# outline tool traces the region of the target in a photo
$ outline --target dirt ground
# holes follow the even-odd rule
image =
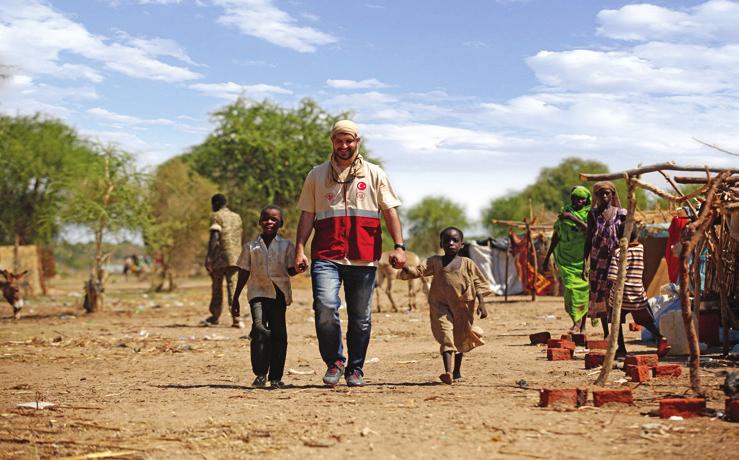
[[[320,385],[324,368],[316,343],[308,279],[303,277],[295,283],[295,303],[288,310],[289,342],[285,390],[253,390],[246,331],[228,327],[202,328],[196,324],[206,316],[209,291],[207,279],[189,280],[183,288],[172,294],[145,294],[146,284],[114,278],[107,291],[107,311],[89,316],[81,313],[80,280],[57,281],[51,297],[31,299],[21,320],[12,321],[8,304],[1,307],[0,331],[0,458],[43,458],[73,456],[107,452],[129,458],[465,458],[604,458],[637,459],[663,457],[729,458],[739,453],[739,425],[708,417],[671,421],[648,415],[658,407],[657,397],[688,393],[687,368],[679,379],[652,381],[638,386],[620,381],[624,372],[613,370],[608,387],[634,386],[635,406],[544,409],[537,407],[539,387],[592,387],[597,371],[585,370],[581,351],[573,361],[548,362],[544,347],[528,345],[528,333],[549,330],[557,337],[569,325],[559,298],[540,298],[535,304],[521,298],[506,304],[500,298],[489,307],[490,317],[478,323],[485,329],[487,344],[466,355],[462,382],[449,387],[436,381],[441,369],[438,347],[430,333],[425,302],[417,312],[375,313],[366,370],[366,387],[351,390],[343,384],[333,389]],[[724,395],[718,390],[721,368],[705,368],[701,376],[709,392],[709,408],[722,409]],[[45,410],[16,408],[17,403],[48,400],[56,406]],[[627,333],[627,346],[636,353],[650,348],[636,341],[637,333]],[[399,285],[397,297],[406,299]]]

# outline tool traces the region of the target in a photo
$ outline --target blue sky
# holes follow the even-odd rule
[[[267,97],[287,107],[308,96],[332,112],[352,110],[372,153],[382,159],[394,185],[408,206],[428,195],[444,195],[463,205],[474,220],[491,199],[531,183],[541,167],[554,165],[567,155],[602,160],[614,170],[670,160],[685,164],[737,165],[737,158],[701,146],[692,136],[739,152],[739,2],[726,0],[629,2],[586,0],[389,1],[173,0],[0,0],[0,64],[7,78],[0,80],[0,111],[13,114],[41,111],[69,122],[85,135],[107,142],[115,142],[134,153],[142,165],[153,166],[201,141],[212,128],[208,114],[241,95],[257,100]]]

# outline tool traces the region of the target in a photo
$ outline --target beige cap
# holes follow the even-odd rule
[[[358,126],[351,120],[341,120],[335,123],[331,131],[331,138],[338,134],[344,133],[353,135],[355,137],[359,137],[360,134]]]

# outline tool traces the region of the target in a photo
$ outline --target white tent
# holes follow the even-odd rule
[[[481,245],[474,241],[466,243],[469,253],[469,257],[476,263],[488,280],[492,291],[498,295],[504,295],[505,291],[506,265],[506,256],[508,259],[508,295],[514,295],[524,293],[524,287],[517,272],[515,259],[507,250],[508,241],[505,238],[496,240],[490,239],[487,245]]]

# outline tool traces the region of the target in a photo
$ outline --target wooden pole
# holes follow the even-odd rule
[[[710,168],[706,166],[679,166],[672,162],[664,163],[640,167],[621,172],[601,174],[580,174],[581,181],[597,181],[618,179],[622,179],[626,176],[631,177],[635,177],[642,174],[662,170],[703,172],[707,171],[714,172],[721,172],[728,170],[733,173],[739,172],[739,169],[723,168]]]
[[[495,225],[504,225],[510,227],[515,227],[521,229],[525,229],[526,223],[523,221],[503,220],[499,219],[491,219],[491,223]],[[553,228],[553,224],[530,224],[530,228],[533,230],[547,230],[551,231]]]
[[[668,174],[661,170],[660,169],[660,174],[665,178],[679,196],[683,198],[684,194],[679,188],[673,179]],[[686,201],[686,205],[687,204],[691,210],[694,216],[698,214],[696,210],[690,201]]]
[[[689,258],[698,243],[703,237],[708,228],[711,224],[714,216],[714,211],[711,206],[718,186],[729,173],[725,172],[710,181],[710,185],[702,211],[696,221],[688,225],[686,233],[682,240],[680,275],[680,291],[682,314],[690,351],[689,364],[691,388],[695,394],[700,395],[704,393],[701,387],[700,376],[700,349],[694,321],[695,310],[691,304],[688,284],[689,276]],[[694,286],[697,293],[700,289],[700,283]],[[699,260],[694,259],[692,263],[699,264]]]
[[[536,253],[533,242],[532,237],[529,221],[527,219],[526,224],[526,236],[528,241],[527,246],[527,264],[530,257],[533,262],[534,271],[531,289],[531,298],[532,302],[536,302],[536,283],[538,274],[538,270],[536,264]]]
[[[623,234],[619,242],[618,274],[614,287],[615,291],[614,295],[615,299],[611,314],[611,325],[610,334],[608,338],[608,346],[600,373],[595,382],[596,385],[605,385],[614,362],[617,346],[618,335],[626,274],[627,254],[630,234],[634,225],[634,219],[636,207],[636,183],[634,179],[626,175],[626,179],[628,187],[628,193],[627,216],[625,221]]]
[[[728,287],[734,281],[727,279],[723,255],[724,249],[724,241],[727,237],[728,228],[726,213],[722,213],[722,221],[721,236],[717,235],[715,229],[711,229],[709,233],[710,235],[707,242],[709,246],[714,264],[715,262],[717,275],[719,282],[719,290],[721,321],[723,331],[722,342],[722,354],[727,357],[730,347],[730,337],[729,333],[730,321],[730,312],[727,293]]]
[[[508,297],[509,275],[509,260],[511,256],[512,243],[512,239],[509,232],[508,238],[509,242],[508,247],[506,251],[505,268],[505,277],[504,298],[504,302],[508,303]]]
[[[694,176],[677,176],[673,179],[678,183],[683,184],[706,184],[708,180],[704,177],[700,176],[692,177]],[[725,179],[724,183],[734,184],[739,182],[739,175],[735,175]]]

